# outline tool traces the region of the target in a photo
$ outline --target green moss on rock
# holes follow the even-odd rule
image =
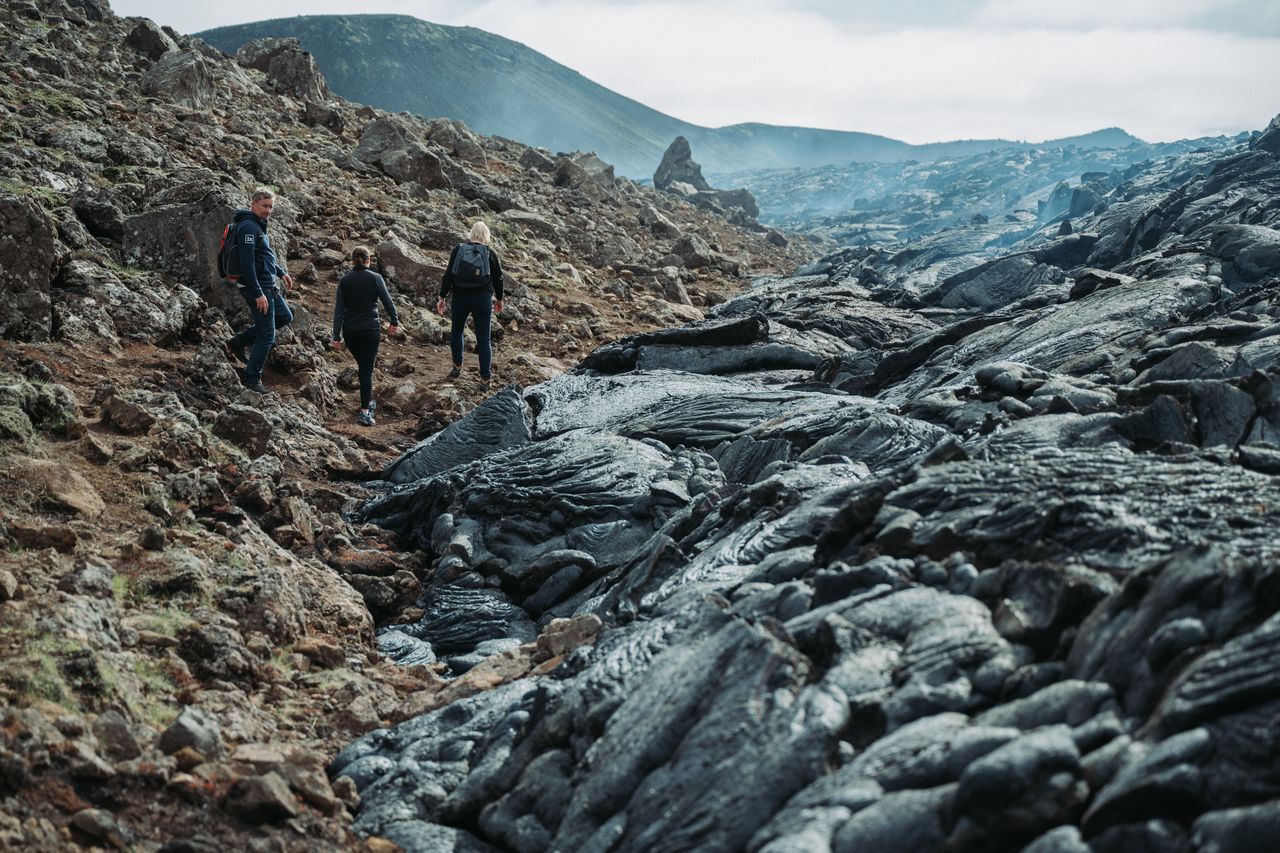
[[[17,439],[24,440],[30,438],[33,433],[33,426],[27,414],[19,407],[12,405],[0,405],[0,440],[8,440]]]

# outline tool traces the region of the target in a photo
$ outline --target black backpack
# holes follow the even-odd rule
[[[459,244],[451,272],[455,286],[466,288],[486,288],[491,284],[489,248],[482,244],[466,242]]]
[[[219,276],[233,283],[237,282],[241,274],[235,236],[237,229],[238,223],[234,221],[224,227],[219,243],[217,257],[217,271]]]

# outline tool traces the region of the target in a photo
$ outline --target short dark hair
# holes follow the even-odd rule
[[[372,253],[368,247],[364,246],[357,246],[352,250],[351,255],[352,261],[363,265],[367,265]]]

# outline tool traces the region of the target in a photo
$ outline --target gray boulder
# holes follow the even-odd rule
[[[228,285],[218,277],[216,256],[219,238],[225,225],[231,221],[234,206],[240,205],[240,189],[220,184],[211,174],[176,192],[168,195],[168,202],[123,218],[122,248],[127,265],[167,272],[174,280],[186,283],[211,305],[233,311],[244,311],[244,304],[236,288]],[[289,252],[289,227],[292,221],[292,212],[287,197],[277,197],[277,205],[269,231],[278,260],[287,259]]]
[[[128,760],[141,756],[142,750],[125,716],[114,708],[101,714],[94,720],[92,729],[99,742],[100,751],[107,757],[113,760]]]
[[[413,182],[430,189],[448,188],[453,184],[444,173],[440,158],[426,147],[403,122],[390,115],[384,115],[367,124],[353,155],[355,159],[379,168],[398,182]]]
[[[512,209],[505,211],[502,215],[502,220],[519,226],[535,236],[554,241],[560,239],[560,230],[554,222],[542,215],[532,212]]]
[[[987,838],[1004,842],[1025,842],[1073,817],[1089,796],[1089,788],[1083,777],[1079,754],[1067,726],[1052,726],[1037,730],[1002,746],[971,764],[960,778],[954,801],[956,813],[980,829]]]
[[[687,234],[678,240],[671,248],[671,253],[677,255],[684,261],[684,265],[691,270],[712,265],[715,259],[715,254],[705,240],[695,234]]]
[[[313,56],[302,48],[298,38],[268,38],[255,39],[245,44],[237,51],[236,58],[241,65],[264,72],[276,91],[306,102],[323,103],[329,100],[332,95]]]
[[[226,439],[244,450],[255,458],[265,453],[274,430],[273,425],[258,409],[238,404],[233,404],[222,411],[218,416],[213,428],[214,434]]]
[[[519,163],[528,170],[550,174],[554,173],[556,166],[555,160],[546,154],[543,150],[535,148],[526,148],[519,158]]]
[[[440,278],[444,271],[443,267],[425,255],[416,247],[406,242],[397,235],[392,234],[389,239],[379,244],[376,249],[376,253],[380,270],[385,276],[403,290],[431,295],[438,291]]]
[[[159,26],[149,19],[141,19],[125,40],[125,44],[150,59],[154,60],[158,59],[166,53],[178,50],[178,46]]]
[[[171,51],[163,54],[144,75],[141,82],[141,90],[144,94],[161,96],[179,105],[199,110],[210,105],[215,97],[216,82],[208,63],[200,53],[188,51]]]
[[[300,806],[288,783],[280,774],[273,770],[263,775],[246,777],[237,780],[228,792],[225,804],[228,811],[252,824],[283,821],[296,816],[300,810]]]
[[[159,342],[176,337],[188,324],[201,304],[198,294],[184,286],[167,283],[157,277],[139,275],[123,277],[90,261],[72,260],[63,270],[58,281],[60,288],[53,309],[57,322],[59,339],[90,345],[100,339],[114,345],[119,339]]]
[[[616,180],[613,166],[603,160],[593,152],[586,152],[572,155],[573,162],[585,171],[592,180],[604,187],[612,187]]]
[[[170,755],[185,747],[190,747],[209,760],[224,755],[225,749],[219,724],[215,718],[207,712],[193,706],[187,706],[173,723],[160,736],[156,746],[163,752]]]

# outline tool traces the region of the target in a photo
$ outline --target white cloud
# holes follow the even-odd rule
[[[1072,0],[1068,2],[1044,2],[1040,0],[987,0],[971,19],[977,25],[1094,29],[1130,27],[1148,29],[1155,27],[1175,27],[1194,22],[1206,15],[1235,6],[1234,0],[1161,0],[1158,7],[1145,0]]]
[[[1280,77],[1280,38],[1194,28],[1192,22],[1260,8],[1258,0],[1165,0],[1154,22],[1149,4],[1133,0],[1075,0],[1071,3],[1044,3],[1037,0],[974,0],[940,5],[885,0],[848,6],[876,20],[874,27],[835,13],[827,0],[714,0],[593,3],[582,0],[492,0],[468,7],[439,0],[371,0],[360,11],[410,14],[439,23],[479,27],[522,42],[613,90],[682,119],[709,126],[751,121],[866,131],[915,142],[994,136],[1038,140],[1118,125],[1146,139],[1163,140],[1263,127],[1280,107],[1273,96]],[[149,14],[186,32],[234,22],[222,8],[115,0],[120,14]],[[262,16],[349,13],[350,0],[271,3]],[[932,17],[917,11],[924,7],[938,9]]]

